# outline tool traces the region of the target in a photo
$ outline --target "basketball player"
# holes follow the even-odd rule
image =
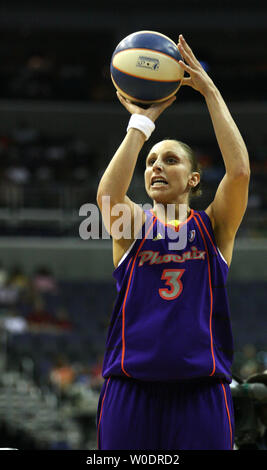
[[[116,222],[121,213],[116,216],[111,213],[116,204],[121,203],[128,207],[131,218],[131,237],[120,238],[113,234],[113,256],[118,293],[109,329],[103,366],[104,384],[100,395],[97,418],[98,445],[99,449],[220,450],[233,449],[234,437],[233,405],[230,390],[233,348],[228,301],[225,286],[232,257],[235,236],[246,209],[250,171],[247,149],[236,125],[218,89],[199,63],[183,36],[179,36],[178,48],[182,57],[181,66],[189,76],[183,80],[183,85],[189,86],[201,93],[206,101],[225,166],[225,174],[219,185],[213,201],[204,211],[194,211],[190,206],[190,194],[199,187],[200,175],[191,149],[177,140],[164,140],[153,146],[146,159],[145,180],[146,191],[153,201],[153,210],[144,211],[128,197],[127,193],[141,148],[155,127],[154,123],[160,114],[175,101],[174,97],[161,104],[155,104],[144,110],[118,95],[120,102],[132,114],[126,136],[108,166],[99,184],[97,199],[105,224]],[[187,226],[186,246],[182,249],[170,249],[170,230],[180,230]],[[174,225],[170,224],[167,211],[168,204],[175,204],[175,219],[179,218],[179,205],[185,204],[188,212]],[[104,208],[103,196],[110,197],[110,212]],[[134,227],[135,220],[140,220],[140,227]],[[142,236],[137,237],[138,228]]]

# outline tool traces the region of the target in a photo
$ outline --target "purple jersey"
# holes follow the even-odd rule
[[[113,312],[106,342],[106,349],[103,366],[103,375],[106,379],[111,376],[124,376],[146,381],[181,381],[206,377],[212,377],[231,382],[231,368],[233,356],[233,345],[228,298],[225,285],[228,273],[228,266],[217,248],[211,222],[205,211],[192,211],[186,221],[187,227],[187,244],[182,250],[169,249],[169,244],[175,241],[168,236],[170,226],[160,222],[151,211],[145,211],[147,220],[142,229],[141,237],[136,240],[113,274],[117,282],[118,293]]]

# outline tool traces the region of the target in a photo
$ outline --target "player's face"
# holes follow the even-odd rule
[[[183,148],[178,143],[169,140],[165,140],[158,143],[151,149],[146,160],[145,179],[145,185],[147,193],[151,199],[159,203],[174,203],[179,202],[183,196],[183,199],[188,196],[190,189],[189,181],[192,173],[191,170],[191,164]]]

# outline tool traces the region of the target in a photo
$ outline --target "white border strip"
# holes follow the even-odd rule
[[[228,267],[229,267],[227,262],[221,252],[217,246],[217,249],[222,259],[226,264]]]
[[[120,265],[124,260],[130,252],[132,248],[136,242],[136,240],[134,240],[134,241],[128,249],[124,254],[118,264],[117,267],[121,266]]]

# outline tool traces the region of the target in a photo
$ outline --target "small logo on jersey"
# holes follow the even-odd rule
[[[189,237],[188,238],[189,242],[190,242],[194,241],[196,233],[196,232],[195,230],[191,230],[189,233]]]
[[[162,233],[157,234],[152,240],[153,241],[157,241],[163,238],[161,234]]]
[[[147,68],[155,71],[159,69],[159,65],[160,63],[158,59],[153,58],[145,56],[139,56],[136,65],[138,67]]]

